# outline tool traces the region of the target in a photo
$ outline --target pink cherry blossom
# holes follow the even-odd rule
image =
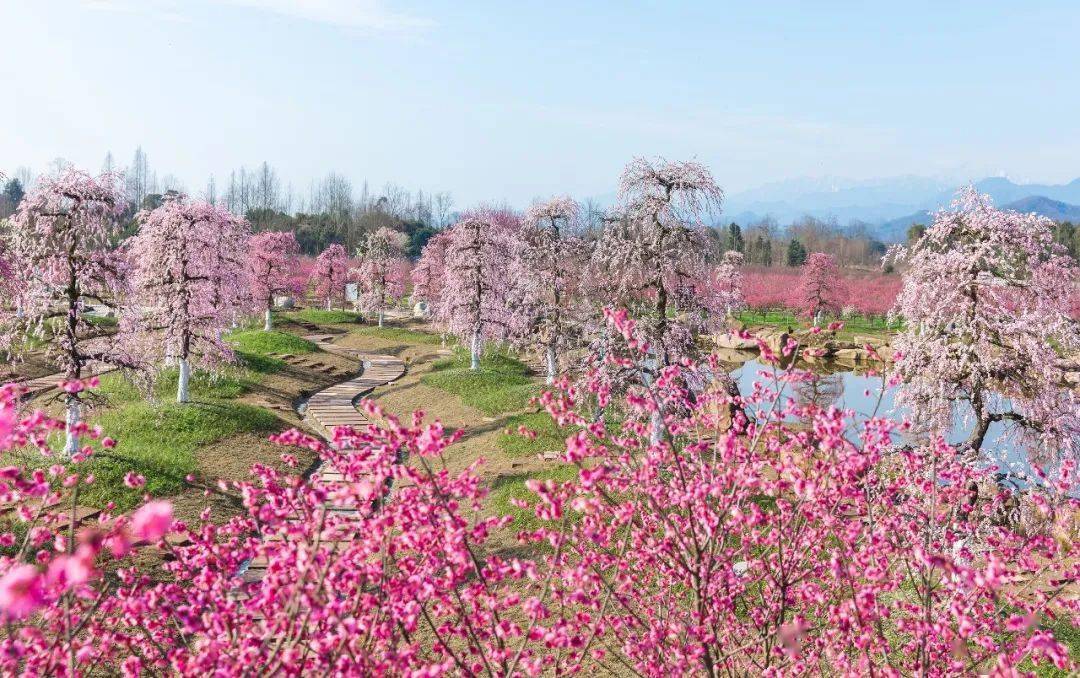
[[[651,161],[637,157],[626,166],[620,179],[618,211],[611,216],[592,254],[591,295],[596,300],[626,308],[644,321],[643,327],[663,364],[670,364],[693,348],[695,333],[705,328],[715,316],[722,316],[724,309],[706,307],[716,297],[698,294],[698,290],[706,286],[709,276],[705,255],[704,217],[711,212],[718,212],[723,195],[706,167],[696,162]],[[673,317],[670,311],[675,308],[680,312]]]
[[[35,566],[27,564],[20,564],[9,569],[0,579],[0,613],[7,620],[24,618],[41,606],[44,601],[42,575]]]
[[[814,252],[809,255],[801,271],[798,289],[798,296],[802,312],[813,319],[816,327],[822,314],[826,312],[839,313],[843,303],[844,295],[838,268],[833,257],[822,252]]]
[[[437,309],[448,330],[470,345],[472,369],[477,369],[485,341],[510,339],[522,333],[524,317],[519,306],[509,303],[514,291],[513,268],[516,252],[515,240],[520,226],[517,216],[506,210],[480,209],[469,212],[447,231],[446,250],[441,303]]]
[[[156,500],[148,503],[139,508],[133,515],[131,521],[131,530],[134,536],[138,539],[149,541],[156,541],[167,535],[174,524],[172,504],[166,501]]]
[[[895,310],[905,321],[906,329],[893,344],[902,357],[896,364],[895,378],[901,382],[898,401],[909,409],[916,420],[938,432],[950,431],[955,421],[963,421],[972,431],[965,448],[977,452],[983,447],[991,424],[1002,423],[1009,435],[1022,441],[1041,462],[1080,454],[1080,403],[1075,390],[1066,386],[1062,357],[1080,353],[1080,329],[1070,316],[1069,300],[1077,284],[1077,267],[1052,240],[1052,223],[1046,218],[994,208],[989,199],[970,188],[962,192],[950,208],[939,212],[924,237],[908,251],[900,247],[892,254],[907,266]]]
[[[44,346],[48,358],[59,366],[67,380],[80,380],[91,362],[108,363],[135,369],[144,365],[117,342],[110,332],[88,319],[92,306],[110,307],[114,313],[126,297],[129,275],[127,262],[111,245],[120,233],[120,217],[126,207],[117,177],[111,173],[95,177],[74,169],[68,169],[54,177],[45,177],[27,194],[10,220],[11,260],[15,268],[14,309],[4,312],[0,342],[7,350],[20,350],[26,346],[25,336],[52,337]],[[76,431],[81,418],[81,394],[71,393],[67,399],[69,425],[65,453],[73,456],[80,448]],[[52,320],[59,319],[59,332],[50,332]]]
[[[554,383],[558,370],[558,353],[570,346],[572,340],[582,332],[582,309],[580,303],[582,272],[588,261],[588,246],[579,236],[579,207],[570,197],[559,197],[532,205],[526,213],[520,231],[520,244],[514,257],[515,292],[511,304],[520,308],[526,328],[518,333],[520,341],[526,345],[539,347],[545,355],[548,385]]]
[[[163,357],[177,361],[179,368],[177,401],[186,403],[190,398],[188,387],[191,363],[211,371],[234,359],[232,350],[222,337],[223,333],[240,315],[247,298],[249,286],[245,264],[250,230],[246,221],[234,216],[225,209],[202,201],[189,202],[182,195],[165,200],[155,211],[139,213],[140,231],[127,245],[131,262],[135,304],[125,328],[131,342],[140,342],[144,352],[160,361]]]

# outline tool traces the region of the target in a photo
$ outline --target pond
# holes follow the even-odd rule
[[[872,376],[833,364],[826,363],[803,367],[819,374],[818,379],[806,384],[786,384],[782,393],[784,399],[793,397],[800,402],[812,402],[823,408],[831,406],[854,411],[857,422],[874,415],[899,420],[904,418],[906,412],[895,404],[895,389],[885,389],[882,375]],[[1032,468],[1026,452],[1012,439],[1001,439],[1006,426],[999,422],[991,425],[982,451],[985,464],[999,467],[1008,476],[1002,480],[1020,487],[1027,486],[1026,478],[1031,478]],[[754,383],[764,381],[771,385],[774,368],[753,359],[731,367],[730,373],[739,385],[740,393],[747,394],[751,392]],[[964,417],[958,416],[947,440],[951,445],[965,442],[974,426],[964,421]],[[905,442],[915,442],[916,435],[911,434]],[[858,437],[853,429],[849,437],[853,440]],[[763,370],[771,376],[760,376]]]

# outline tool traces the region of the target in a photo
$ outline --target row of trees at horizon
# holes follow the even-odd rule
[[[211,175],[203,187],[191,190],[175,175],[158,173],[150,164],[148,156],[140,146],[127,166],[122,168],[110,152],[102,163],[103,171],[124,171],[124,189],[128,204],[129,234],[135,230],[132,220],[136,211],[155,208],[169,192],[195,195],[211,203],[222,205],[236,215],[247,218],[254,230],[294,231],[302,252],[313,256],[335,242],[355,251],[366,234],[386,226],[404,232],[409,238],[408,255],[415,258],[429,237],[454,222],[459,215],[450,193],[413,191],[390,183],[374,191],[363,181],[358,190],[346,176],[332,172],[302,190],[281,179],[274,167],[265,161],[250,169],[243,167],[230,171],[224,180]],[[830,253],[841,267],[877,268],[887,246],[873,236],[870,225],[855,222],[846,226],[807,216],[783,227],[770,217],[751,224],[724,223],[720,213],[709,215],[709,244],[716,256],[731,249],[743,253],[749,265],[800,267],[810,252]],[[28,168],[19,168],[0,193],[0,219],[12,213],[35,178]],[[582,223],[590,237],[599,238],[608,209],[594,200],[582,202]],[[1075,257],[1078,246],[1070,224],[1062,230],[1061,240]],[[55,173],[68,163],[57,159],[48,173]]]

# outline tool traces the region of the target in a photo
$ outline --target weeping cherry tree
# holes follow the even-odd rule
[[[299,256],[299,246],[292,232],[267,232],[257,233],[249,239],[247,261],[252,301],[260,305],[264,313],[264,331],[272,330],[272,311],[275,295],[287,294],[296,292],[294,280]]]
[[[545,202],[536,203],[526,211],[521,232],[521,245],[519,253],[515,258],[517,278],[522,289],[521,304],[528,317],[528,328],[523,337],[527,342],[540,345],[545,355],[546,383],[553,384],[558,372],[558,353],[579,327],[573,306],[576,301],[581,272],[587,260],[586,244],[576,235],[579,228],[579,206],[570,197],[557,197]]]
[[[404,295],[406,283],[408,279],[408,270],[405,254],[408,238],[404,233],[385,227],[381,227],[367,236],[357,253],[360,259],[360,264],[354,271],[358,287],[357,307],[363,312],[376,314],[379,327],[383,327],[385,310],[398,298]]]
[[[514,258],[514,237],[519,227],[517,217],[508,211],[484,209],[471,212],[448,230],[448,238],[443,302],[439,310],[450,331],[470,346],[470,369],[477,370],[480,366],[480,358],[485,341],[507,339],[515,335],[521,321],[520,310],[509,303],[514,287],[511,274]]]
[[[344,303],[345,295],[345,286],[347,281],[349,265],[347,252],[341,244],[333,243],[321,252],[317,258],[309,280],[317,297],[325,300],[326,310],[331,310],[334,302]]]
[[[992,424],[1001,424],[1004,435],[1017,436],[1039,460],[1075,457],[1080,449],[1080,406],[1075,392],[1065,382],[1064,359],[1080,352],[1080,329],[1070,315],[1070,299],[1077,283],[1077,266],[1053,239],[1053,223],[1045,217],[994,208],[989,198],[968,187],[949,208],[938,213],[929,229],[910,249],[894,248],[893,258],[907,265],[894,311],[907,325],[893,345],[901,357],[894,370],[900,385],[898,402],[908,408],[915,420],[944,435],[962,418],[972,431],[963,447],[973,454],[982,450]]]
[[[202,201],[189,202],[181,196],[166,201],[156,209],[139,213],[140,230],[129,246],[136,298],[141,308],[133,314],[135,330],[140,333],[154,332],[162,340],[151,345],[163,349],[166,358],[178,364],[177,402],[190,401],[189,383],[193,358],[202,368],[211,370],[233,359],[233,352],[221,335],[238,313],[247,294],[246,259],[250,227],[245,220],[230,213],[227,209]]]
[[[8,351],[27,349],[29,336],[44,340],[47,357],[59,367],[67,381],[77,381],[87,377],[87,367],[94,362],[134,368],[138,362],[121,348],[102,324],[91,320],[92,307],[104,308],[113,314],[122,302],[126,288],[127,273],[124,259],[111,246],[120,233],[119,219],[126,206],[117,176],[107,173],[95,178],[84,172],[70,168],[54,177],[42,177],[37,187],[28,193],[10,220],[10,241],[16,312],[11,313],[4,323],[3,341]],[[82,402],[87,392],[72,389],[64,395],[67,409],[65,454],[78,453]]]

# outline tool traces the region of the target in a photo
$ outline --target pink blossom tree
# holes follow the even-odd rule
[[[299,246],[292,232],[278,232],[269,231],[256,234],[250,238],[248,252],[248,271],[251,287],[252,300],[264,309],[264,331],[272,330],[272,311],[275,295],[296,293],[294,278],[294,272],[299,254]]]
[[[693,348],[693,334],[707,325],[710,316],[723,309],[707,308],[709,298],[695,293],[708,278],[703,218],[712,210],[718,210],[722,200],[722,192],[705,166],[694,162],[649,161],[639,157],[626,166],[620,180],[618,218],[610,219],[593,252],[593,278],[607,281],[613,294],[609,302],[629,309],[645,322],[643,328],[657,354],[656,361],[668,365]],[[680,313],[675,316],[671,313],[676,307]]]
[[[959,416],[973,429],[965,447],[974,453],[981,449],[991,425],[1000,422],[1010,433],[1020,436],[1042,459],[1076,455],[1080,445],[1080,410],[1075,392],[1065,386],[1061,356],[1075,355],[1080,349],[1080,330],[1070,316],[1069,299],[1077,283],[1077,266],[1052,239],[1052,221],[1042,217],[994,208],[989,199],[970,188],[963,190],[950,209],[939,212],[923,237],[909,251],[898,247],[892,254],[907,265],[895,310],[906,322],[906,329],[893,344],[901,357],[895,368],[901,383],[898,402],[910,409],[912,417],[939,432],[948,432]]]
[[[722,255],[719,265],[714,269],[708,289],[702,292],[715,296],[710,305],[715,308],[722,309],[725,317],[729,317],[734,313],[746,307],[746,299],[744,291],[744,278],[742,270],[744,259],[743,253],[735,251],[727,251]]]
[[[177,401],[182,403],[190,401],[189,384],[192,358],[201,368],[211,370],[233,359],[233,351],[222,338],[223,331],[240,314],[248,293],[246,261],[250,228],[243,218],[234,216],[227,209],[202,201],[189,202],[182,197],[165,200],[159,208],[138,214],[139,232],[129,243],[129,256],[133,264],[132,278],[136,303],[141,307],[134,311],[136,332],[160,335],[161,341],[152,342],[168,359],[176,361],[179,367]]]
[[[404,233],[387,227],[382,227],[367,235],[357,253],[360,263],[354,273],[358,286],[358,295],[357,306],[361,312],[377,314],[378,326],[383,327],[385,310],[397,299],[404,295],[408,278],[408,271],[405,265],[404,253],[408,240]]]
[[[520,227],[517,217],[506,210],[484,210],[472,211],[447,231],[447,250],[442,303],[439,310],[449,330],[463,342],[468,341],[470,348],[470,369],[478,370],[484,341],[508,339],[513,336],[521,320],[520,309],[509,303],[513,291],[512,270],[514,258],[514,236]]]
[[[834,257],[825,253],[815,252],[810,254],[802,268],[798,286],[798,295],[804,313],[812,318],[815,326],[819,326],[823,314],[830,311],[839,313],[842,303],[842,281]]]
[[[439,309],[444,300],[444,294],[447,252],[449,244],[449,235],[447,231],[441,231],[430,239],[425,245],[410,275],[412,284],[412,296],[415,301],[425,303],[429,317],[438,317],[442,315]]]
[[[22,348],[31,334],[48,341],[44,350],[68,380],[81,379],[92,361],[135,368],[137,361],[114,341],[110,332],[90,320],[89,313],[93,305],[117,311],[127,289],[127,273],[124,258],[111,248],[120,231],[119,217],[127,207],[116,176],[107,173],[96,178],[72,168],[55,177],[42,177],[36,188],[28,193],[11,219],[10,241],[16,312],[4,321],[3,344],[9,350]],[[65,452],[71,456],[79,450],[78,434],[82,400],[80,393],[67,393],[66,397],[68,427]]]
[[[558,373],[558,355],[581,325],[575,313],[581,271],[587,263],[586,243],[576,235],[579,228],[579,207],[570,197],[557,197],[545,202],[536,203],[526,212],[520,232],[520,246],[515,261],[515,276],[521,289],[520,301],[528,318],[528,327],[522,336],[528,343],[539,344],[545,355],[547,384],[553,384]]]
[[[330,245],[317,257],[309,280],[314,289],[315,295],[319,298],[325,300],[326,309],[331,310],[333,303],[337,301],[344,305],[345,295],[345,287],[348,277],[349,264],[348,255],[342,244],[335,243]]]

